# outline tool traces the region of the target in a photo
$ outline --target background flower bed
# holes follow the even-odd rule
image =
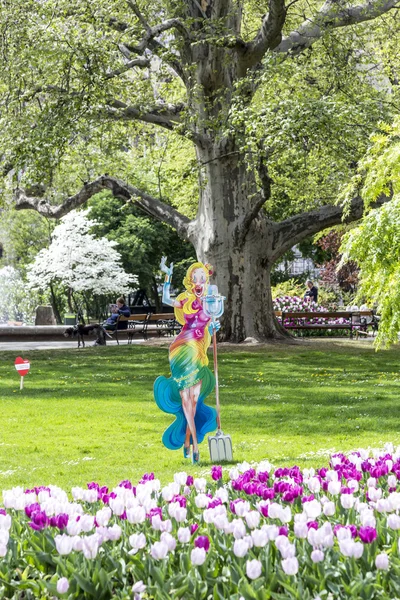
[[[126,479],[111,491],[92,481],[86,488],[73,487],[71,500],[61,488],[53,486],[30,489],[16,488],[2,492],[5,509],[0,510],[0,589],[2,597],[15,598],[136,598],[173,598],[292,599],[338,598],[388,599],[400,595],[399,509],[400,447],[395,449],[390,444],[380,451],[359,450],[346,455],[339,453],[332,455],[328,466],[301,470],[298,466],[275,468],[267,461],[252,465],[245,463],[233,468],[212,467],[210,477],[193,478],[185,472],[176,473],[172,482],[163,487],[153,473],[145,474],[135,486]]]
[[[311,312],[318,312],[322,313],[332,311],[348,310],[344,308],[340,309],[336,306],[329,309],[321,305],[307,299],[296,296],[284,295],[275,298],[273,302],[275,311],[281,311],[286,313],[295,312],[304,312],[305,314]],[[337,318],[334,317],[328,320],[322,318],[315,317],[311,318],[298,319],[290,318],[284,318],[284,326],[289,329],[297,324],[314,325],[321,324],[325,326],[329,324],[336,325],[348,325],[350,321],[346,318],[341,317]],[[299,331],[294,329],[293,332],[296,335],[306,336],[315,335],[321,336],[332,335],[349,335],[349,330],[345,329],[341,330],[337,329],[331,331],[328,329],[305,330]],[[282,317],[278,315],[278,321],[282,322]]]

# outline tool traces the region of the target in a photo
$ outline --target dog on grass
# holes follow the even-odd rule
[[[96,337],[94,345],[106,345],[106,332],[103,326],[98,324],[93,324],[87,325],[79,324],[72,327],[68,327],[64,332],[64,337],[69,338],[73,338],[77,337],[78,341],[78,349],[82,345],[83,349],[85,346],[84,336]]]

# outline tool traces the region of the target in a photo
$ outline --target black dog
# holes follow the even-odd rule
[[[79,324],[72,327],[68,327],[64,332],[64,337],[78,338],[78,348],[80,348],[81,342],[83,348],[85,347],[84,336],[96,336],[95,345],[106,345],[106,332],[103,326],[98,324],[94,324],[88,325]]]

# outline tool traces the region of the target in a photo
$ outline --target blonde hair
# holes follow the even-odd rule
[[[196,269],[200,269],[204,270],[206,277],[206,284],[208,284],[210,276],[213,272],[212,266],[208,263],[204,264],[200,262],[195,262],[189,267],[183,280],[184,287],[186,288],[186,291],[182,293],[177,297],[177,301],[181,302],[186,300],[181,308],[175,307],[174,311],[176,320],[183,326],[185,323],[184,314],[192,314],[198,311],[192,307],[193,302],[197,299],[193,291],[194,284],[192,280],[192,274]]]

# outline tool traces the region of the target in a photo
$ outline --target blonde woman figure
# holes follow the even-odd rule
[[[168,413],[175,414],[176,418],[164,433],[162,439],[165,446],[170,449],[179,449],[183,446],[185,458],[189,458],[191,453],[189,446],[193,446],[192,461],[195,464],[199,462],[199,445],[206,434],[216,428],[216,410],[204,404],[204,400],[211,392],[215,385],[215,379],[208,367],[207,351],[211,341],[212,325],[210,318],[204,313],[201,300],[207,294],[209,281],[212,270],[210,265],[197,262],[190,266],[183,281],[186,291],[173,300],[170,296],[170,284],[174,265],[166,266],[166,257],[162,257],[160,268],[166,273],[163,289],[163,302],[174,307],[175,317],[182,326],[182,330],[170,346],[169,359],[172,376],[168,378],[162,376],[157,378],[154,385],[155,400],[160,409]],[[219,328],[218,322],[215,329]]]

